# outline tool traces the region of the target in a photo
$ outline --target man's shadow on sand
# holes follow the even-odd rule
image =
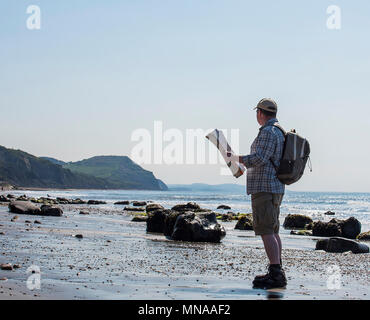
[[[261,297],[265,296],[268,299],[273,299],[271,300],[279,299],[283,299],[284,297],[284,293],[285,289],[270,289],[266,290],[260,289],[254,289],[234,288],[228,288],[226,289],[222,289],[216,292],[219,294],[232,295],[238,295],[244,296],[248,295]]]

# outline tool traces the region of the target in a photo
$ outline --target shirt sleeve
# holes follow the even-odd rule
[[[274,136],[271,131],[267,130],[262,130],[257,138],[256,143],[256,152],[252,154],[248,155],[242,157],[243,163],[247,168],[254,167],[259,167],[265,165],[270,159],[274,153],[275,147],[275,141]]]

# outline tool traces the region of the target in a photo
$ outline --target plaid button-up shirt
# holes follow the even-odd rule
[[[278,193],[283,194],[285,190],[285,185],[279,181],[276,175],[276,170],[271,161],[271,159],[277,168],[279,166],[282,155],[284,143],[284,136],[280,129],[272,125],[279,120],[275,118],[268,120],[265,125],[260,128],[260,131],[257,137],[252,144],[250,155],[244,156],[242,157],[243,163],[247,169],[247,194],[252,194],[260,192]]]

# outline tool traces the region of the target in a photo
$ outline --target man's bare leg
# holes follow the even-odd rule
[[[278,263],[283,264],[281,263],[282,261],[282,257],[281,259],[282,253],[282,244],[279,234],[275,233],[274,235],[278,243],[279,247],[279,258],[280,262]]]
[[[261,236],[263,241],[266,253],[270,262],[270,264],[280,264],[280,252],[281,248],[275,234],[270,234],[268,235],[263,235]]]

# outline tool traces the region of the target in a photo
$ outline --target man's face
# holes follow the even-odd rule
[[[257,122],[262,126],[264,123],[264,117],[262,113],[258,108],[256,112]]]

